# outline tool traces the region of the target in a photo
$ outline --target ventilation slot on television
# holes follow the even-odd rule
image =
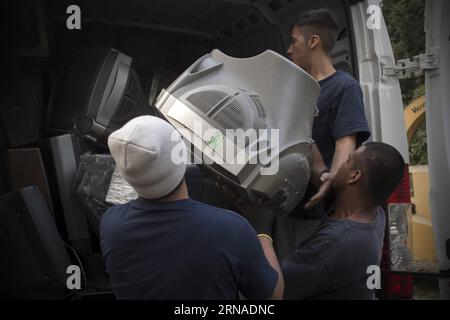
[[[137,102],[131,99],[129,99],[126,95],[122,100],[119,108],[118,108],[114,117],[114,122],[117,123],[121,123],[124,121],[126,121],[129,116],[130,113],[132,113],[136,103]]]
[[[191,95],[186,99],[189,102],[201,111],[205,113],[207,113],[224,98],[228,95],[227,94],[223,92],[217,91],[201,91],[203,92],[198,92]]]
[[[252,101],[253,101],[256,107],[257,112],[259,117],[262,118],[266,118],[265,112],[261,102],[257,97],[252,97]]]
[[[236,101],[232,101],[231,103],[221,109],[216,115],[213,119],[217,121],[224,129],[242,129],[246,130],[249,128],[245,124],[244,114],[242,110],[242,106]]]

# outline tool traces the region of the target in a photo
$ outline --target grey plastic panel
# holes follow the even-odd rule
[[[107,127],[115,111],[120,100],[124,93],[128,78],[132,61],[132,59],[126,55],[117,51],[117,57],[108,81],[97,115],[96,121],[103,126]]]
[[[162,113],[181,133],[185,139],[193,145],[196,155],[206,161],[207,166],[212,172],[245,190],[251,201],[256,194],[262,194],[270,198],[279,190],[284,190],[287,199],[283,206],[284,211],[290,211],[302,198],[309,179],[313,112],[320,90],[318,83],[306,72],[282,56],[270,50],[252,58],[234,58],[226,55],[217,49],[200,58],[175,80],[167,89],[162,91],[155,105]],[[216,130],[219,138],[223,140],[227,139],[223,134],[228,129],[247,128],[278,130],[279,137],[278,150],[271,145],[270,165],[277,165],[279,169],[275,174],[264,175],[261,170],[263,166],[262,162],[252,163],[219,162],[226,159],[225,153],[212,147],[207,137],[199,135],[195,129],[195,123],[201,122],[203,129]],[[244,143],[235,143],[236,148],[249,154],[251,149],[255,147],[256,143],[252,144]],[[263,142],[264,138],[258,137],[258,143]]]

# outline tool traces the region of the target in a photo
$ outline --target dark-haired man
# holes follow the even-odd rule
[[[404,170],[404,160],[398,151],[390,145],[377,142],[369,142],[352,152],[340,167],[333,182],[336,193],[336,208],[323,218],[319,226],[312,235],[308,238],[282,262],[281,266],[285,282],[284,299],[374,299],[374,292],[366,285],[372,273],[366,271],[380,265],[385,229],[385,214],[380,207],[399,184]],[[270,235],[273,216],[269,209],[241,206],[241,211],[254,226]]]
[[[288,217],[277,220],[274,234],[275,246],[280,260],[293,250],[314,231],[321,219],[325,214],[325,207],[323,199],[327,192],[317,191],[320,184],[333,178],[341,164],[346,161],[350,153],[366,140],[370,135],[364,109],[362,92],[358,82],[347,73],[342,71],[336,71],[331,61],[331,52],[337,37],[338,25],[333,13],[325,9],[305,12],[300,18],[296,20],[291,31],[291,43],[287,52],[291,60],[311,75],[319,82],[321,89],[314,118],[312,137],[316,143],[314,147],[315,155],[313,178],[302,201]],[[328,207],[333,206],[333,200],[328,199]]]
[[[400,182],[404,168],[404,161],[401,155],[396,149],[389,145],[377,142],[371,142],[365,144],[350,154],[346,161],[341,165],[334,179],[334,186],[336,193],[336,209],[323,219],[318,229],[294,252],[282,263],[282,269],[285,280],[285,299],[370,299],[374,298],[374,292],[368,288],[367,283],[368,276],[367,271],[368,267],[380,264],[385,230],[385,215],[380,206],[384,203]]]

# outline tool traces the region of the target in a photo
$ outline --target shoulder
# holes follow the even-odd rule
[[[233,211],[217,207],[212,206],[204,203],[193,200],[193,209],[197,212],[202,214],[207,220],[211,220],[219,222],[224,223],[243,226],[248,224],[247,220],[239,214]]]
[[[324,86],[329,88],[330,92],[334,92],[335,97],[339,97],[351,95],[358,95],[358,96],[362,95],[362,91],[359,82],[355,79],[347,72],[338,70],[329,82],[330,83]]]
[[[107,220],[113,218],[118,216],[116,215],[128,209],[129,207],[131,202],[112,206],[107,209],[102,216],[101,220]]]
[[[131,203],[125,203],[127,204],[114,205],[106,210],[102,216],[100,222],[99,231],[100,243],[103,251],[105,252],[115,244],[121,241],[123,234],[123,226],[125,223],[124,219],[128,216],[125,213],[129,207]]]
[[[360,89],[360,85],[359,82],[348,73],[347,72],[338,70],[337,72],[336,70],[336,80],[340,83],[342,90],[345,90],[351,88],[355,88]]]
[[[259,244],[255,230],[245,218],[238,213],[228,210],[208,205],[200,202],[196,202],[193,207],[195,215],[190,221],[200,232],[204,232],[209,235],[214,234],[214,237],[230,244],[230,248],[232,247],[236,250],[240,251],[255,247],[255,243]]]
[[[355,79],[347,72],[338,70],[335,74],[326,79],[319,82],[321,86],[321,97],[323,101],[326,105],[334,105],[338,106],[342,99],[348,99],[354,97],[358,97],[358,99],[362,97],[362,91],[359,82]]]
[[[335,255],[346,254],[350,252],[357,252],[366,250],[371,245],[377,245],[376,242],[384,237],[385,220],[385,215],[382,209],[380,208],[375,219],[372,223],[362,223],[349,220],[334,220],[325,218],[323,223],[312,237],[306,243],[310,249],[320,255],[323,255],[325,251],[327,256],[330,256],[330,252],[337,254]],[[369,246],[367,241],[371,242]]]
[[[377,214],[374,223],[375,223],[377,228],[384,234],[384,230],[386,225],[386,214],[384,210],[380,205],[377,209]]]
[[[114,228],[115,226],[119,226],[126,215],[124,214],[128,209],[130,206],[130,202],[127,203],[118,205],[114,205],[107,209],[102,216],[100,222],[100,229],[101,231],[106,229],[110,230]]]
[[[321,256],[324,252],[334,248],[339,241],[345,238],[344,235],[350,230],[351,226],[343,221],[334,221],[325,218],[317,230],[303,245],[307,246],[311,250],[317,254]]]
[[[101,218],[101,222],[105,221],[105,222],[115,217],[115,213],[118,212],[122,211],[124,207],[128,205],[129,204],[122,204],[120,205],[114,205],[108,208],[103,214]]]

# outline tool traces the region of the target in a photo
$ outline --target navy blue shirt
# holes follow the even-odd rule
[[[137,199],[126,204],[115,206],[107,210],[101,220],[100,233],[103,260],[115,294],[118,299],[236,299],[240,290],[247,299],[267,299],[272,295],[279,275],[270,265],[265,256],[261,245],[254,230],[242,216],[230,211],[210,206],[190,199],[170,202]]]
[[[379,265],[381,260],[385,227],[385,212],[380,208],[374,220],[368,223],[357,222],[347,219],[339,220],[325,217],[316,232],[302,243],[296,251],[282,262],[282,270],[285,282],[285,299],[374,299],[374,291],[367,288],[367,280],[372,273],[367,274],[367,267],[374,265]]]
[[[359,145],[369,138],[370,134],[368,124],[366,119],[362,91],[358,82],[346,72],[338,70],[332,75],[325,79],[319,81],[321,89],[317,104],[318,111],[314,117],[312,137],[316,143],[326,165],[330,168],[335,149],[335,141],[346,136],[356,134],[357,138],[357,145]]]
[[[335,150],[335,141],[343,137],[356,134],[357,140],[357,147],[369,138],[370,133],[367,121],[365,116],[365,112],[362,91],[358,82],[346,72],[339,70],[327,78],[319,81],[321,91],[318,99],[316,111],[314,115],[312,137],[316,144],[323,158],[326,165],[330,168]],[[308,210],[304,209],[304,204],[318,191],[310,182],[302,200],[292,213],[292,216],[321,219],[325,214],[325,209],[322,202]]]

